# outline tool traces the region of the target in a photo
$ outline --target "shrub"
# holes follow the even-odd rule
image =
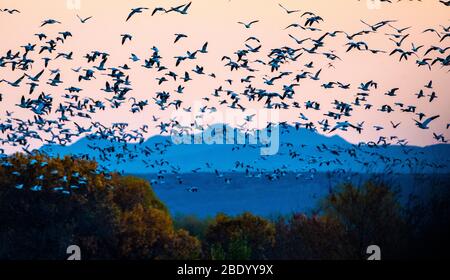
[[[360,187],[356,187],[350,184],[344,184],[339,191],[328,196],[324,201],[322,205],[324,217],[339,223],[347,233],[348,242],[353,248],[350,253],[349,257],[366,258],[366,248],[371,245],[377,245],[382,248],[383,254],[383,258],[394,258],[403,252],[406,246],[406,238],[408,235],[408,227],[402,212],[398,197],[398,192],[394,191],[383,183],[375,184],[369,181]]]
[[[274,251],[274,258],[288,260],[288,259],[297,260],[302,260],[307,259],[316,260],[327,259],[327,260],[348,258],[352,255],[348,250],[349,246],[345,230],[340,223],[335,220],[324,217],[315,216],[311,217],[301,214],[294,214],[288,219],[280,218],[276,223],[276,245]]]
[[[202,240],[205,238],[206,232],[209,226],[213,223],[213,219],[207,218],[201,219],[195,216],[189,215],[187,216],[183,216],[179,215],[174,217],[174,225],[176,229],[183,229],[187,231],[192,235]]]
[[[240,260],[251,259],[264,260],[269,258],[271,254],[275,240],[275,229],[273,224],[262,218],[253,215],[249,213],[232,218],[225,215],[218,215],[213,223],[208,227],[205,239],[206,254],[209,258],[222,259],[236,259]]]

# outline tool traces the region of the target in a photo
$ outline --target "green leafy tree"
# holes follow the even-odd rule
[[[264,260],[269,258],[271,254],[275,240],[275,229],[273,224],[262,218],[253,215],[249,213],[232,218],[225,215],[218,215],[212,225],[208,227],[205,239],[205,243],[207,254],[210,258],[223,259],[237,259],[241,260],[250,259]]]
[[[371,245],[376,245],[382,248],[384,258],[394,258],[403,252],[406,246],[406,240],[409,233],[407,224],[405,218],[402,214],[402,209],[399,202],[398,193],[385,184],[381,183],[376,184],[370,181],[359,187],[356,187],[350,184],[345,184],[336,192],[328,196],[323,202],[322,207],[325,217],[341,224],[348,236],[348,244],[353,245],[353,251],[348,257],[362,258],[366,258],[366,248]]]

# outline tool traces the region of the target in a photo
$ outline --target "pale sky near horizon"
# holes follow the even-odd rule
[[[29,73],[34,75],[42,69],[41,56],[55,58],[58,52],[74,52],[72,62],[61,59],[50,62],[49,69],[60,69],[63,83],[58,89],[45,85],[50,77],[48,69],[41,79],[40,85],[30,97],[25,83],[19,88],[13,88],[5,83],[0,83],[0,93],[4,96],[0,106],[0,124],[6,120],[6,111],[13,111],[16,118],[32,118],[30,111],[16,107],[22,95],[34,99],[42,92],[51,94],[59,102],[66,87],[75,86],[82,88],[81,97],[111,98],[100,90],[107,79],[98,73],[96,81],[77,83],[78,74],[73,72],[71,68],[88,67],[84,55],[96,49],[111,54],[106,67],[116,67],[126,63],[132,68],[129,72],[133,88],[127,97],[134,97],[139,100],[150,99],[150,104],[141,113],[131,114],[129,106],[123,106],[119,109],[109,109],[94,115],[93,120],[107,124],[125,121],[130,122],[130,128],[136,128],[145,124],[156,125],[150,121],[153,115],[160,116],[167,122],[174,112],[161,112],[152,101],[156,91],[170,91],[174,99],[181,99],[184,107],[192,106],[221,86],[241,94],[246,84],[240,84],[240,79],[248,75],[256,76],[253,85],[282,93],[283,86],[292,83],[292,75],[269,88],[262,83],[264,75],[276,76],[264,67],[257,73],[231,72],[221,59],[224,55],[232,57],[237,50],[245,48],[244,42],[250,35],[261,39],[262,47],[260,53],[248,55],[253,59],[269,60],[267,56],[271,49],[286,46],[298,48],[297,44],[290,38],[289,33],[300,39],[310,37],[317,39],[327,31],[343,30],[354,33],[368,28],[360,20],[373,24],[383,20],[397,20],[393,25],[398,28],[413,26],[406,32],[411,34],[401,46],[408,51],[412,44],[425,46],[419,51],[422,60],[424,51],[433,45],[444,48],[449,46],[450,38],[440,42],[436,34],[422,32],[428,28],[442,29],[439,25],[450,26],[449,8],[436,1],[403,1],[399,3],[381,4],[381,9],[370,9],[366,1],[348,0],[343,1],[311,0],[250,1],[224,0],[193,0],[187,16],[175,13],[151,15],[153,8],[159,6],[167,8],[183,4],[190,1],[133,1],[81,0],[80,10],[70,9],[65,0],[46,0],[36,1],[14,0],[0,0],[0,8],[17,8],[21,14],[0,13],[0,58],[10,49],[17,51],[27,43],[37,43],[37,51],[42,43],[32,34],[44,32],[52,39],[61,31],[70,31],[73,35],[52,54],[29,54],[37,61]],[[342,60],[333,61],[334,68],[328,68],[329,59],[305,54],[296,62],[282,67],[281,71],[301,72],[309,61],[315,61],[314,73],[323,68],[320,81],[302,80],[295,92],[294,99],[302,105],[301,109],[294,108],[279,111],[281,121],[296,122],[301,112],[316,123],[324,118],[323,114],[334,110],[331,103],[335,100],[354,102],[359,84],[371,80],[378,82],[378,89],[373,89],[367,99],[374,107],[369,111],[355,106],[349,121],[356,124],[365,121],[363,134],[359,135],[354,131],[336,132],[349,142],[377,140],[379,136],[396,136],[407,139],[410,144],[423,146],[438,143],[433,137],[433,132],[450,138],[450,131],[446,128],[450,121],[450,83],[448,67],[442,69],[437,63],[430,72],[426,66],[418,68],[415,62],[418,58],[412,55],[408,61],[398,62],[399,55],[388,56],[396,47],[385,34],[396,32],[386,25],[377,32],[354,40],[366,40],[370,48],[384,50],[389,53],[374,55],[368,52],[352,51],[346,54],[347,39],[342,35],[324,40],[325,45],[319,52],[334,51]],[[198,65],[204,66],[206,73],[216,73],[217,79],[191,74],[194,80],[187,84],[183,96],[173,92],[183,82],[171,81],[158,86],[156,79],[164,74],[140,67],[151,55],[151,46],[157,46],[162,57],[162,64],[180,75]],[[440,115],[431,125],[429,130],[421,130],[415,126],[414,115],[400,112],[396,102],[417,106],[417,112],[424,112],[427,116]],[[323,32],[309,32],[294,28],[285,30],[286,26],[293,23],[304,23],[305,19],[299,16],[308,10],[322,17],[325,21],[314,25]],[[176,69],[174,56],[185,55],[186,51],[199,49],[205,42],[209,43],[208,54],[198,54],[196,61],[188,61]],[[424,89],[427,95],[435,91],[439,98],[430,103],[426,97],[418,100],[415,95],[432,79],[433,90]],[[21,70],[11,71],[10,67],[0,68],[0,79],[14,81],[22,75]],[[351,84],[351,90],[334,89],[324,90],[320,85],[332,81]],[[304,103],[309,100],[320,101],[321,111],[305,110]],[[133,7],[148,7],[149,9],[125,22],[128,14]],[[248,108],[261,109],[265,103],[248,102],[242,96],[242,103]],[[46,19],[55,19],[63,23],[40,28],[40,23]],[[384,104],[390,104],[396,111],[390,114],[376,111]],[[126,33],[133,35],[133,40],[122,46],[120,35]],[[301,13],[288,14],[279,7],[279,2],[289,9],[300,9]],[[260,20],[249,29],[244,28],[238,21],[249,22],[253,20]],[[183,33],[189,36],[174,44],[174,33]],[[77,14],[83,17],[94,16],[85,25],[79,22]],[[385,96],[386,91],[399,87],[396,97]],[[134,64],[129,60],[131,53],[138,55],[142,60]],[[444,55],[434,52],[426,57],[445,57],[450,55],[448,50]],[[221,108],[212,97],[209,106]],[[395,130],[389,122],[403,123]],[[385,127],[380,132],[373,129],[375,125]],[[233,79],[233,85],[227,85],[225,79]],[[159,129],[153,128],[151,133],[157,133]],[[77,119],[77,123],[88,123]]]

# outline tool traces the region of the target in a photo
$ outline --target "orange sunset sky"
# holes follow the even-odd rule
[[[359,20],[374,24],[383,20],[398,20],[392,25],[399,28],[412,26],[402,47],[409,50],[412,44],[425,46],[419,52],[419,59],[431,45],[449,47],[450,38],[440,42],[436,34],[422,32],[428,28],[443,29],[439,26],[449,26],[449,8],[434,0],[410,1],[382,5],[375,9],[367,1],[347,0],[336,1],[322,0],[241,0],[193,0],[187,16],[176,13],[150,15],[153,9],[160,6],[167,8],[183,4],[190,1],[131,1],[81,0],[79,8],[69,5],[65,0],[0,0],[0,8],[20,9],[20,14],[0,13],[0,57],[9,50],[22,51],[22,46],[28,43],[43,45],[34,34],[43,32],[54,38],[59,31],[70,31],[73,35],[52,54],[29,54],[37,62],[29,72],[36,75],[43,67],[41,57],[55,58],[58,52],[74,52],[72,61],[60,59],[51,61],[48,69],[59,69],[64,84],[56,89],[45,84],[51,76],[47,70],[33,96],[28,96],[28,86],[13,88],[4,82],[0,84],[3,100],[0,104],[0,123],[6,120],[6,111],[14,111],[14,117],[25,119],[33,117],[32,113],[16,106],[22,96],[35,97],[42,92],[50,94],[59,102],[65,88],[72,85],[84,88],[79,96],[97,99],[108,97],[100,90],[105,84],[106,78],[97,72],[97,79],[88,83],[77,83],[78,74],[70,69],[79,67],[88,68],[84,55],[94,50],[110,53],[107,67],[116,67],[126,63],[132,68],[128,73],[132,82],[133,90],[128,97],[151,100],[158,91],[171,91],[174,98],[184,101],[182,107],[194,106],[220,86],[241,93],[246,85],[239,82],[243,76],[254,75],[253,85],[264,89],[263,79],[265,75],[276,76],[265,67],[254,66],[260,70],[255,73],[231,72],[221,59],[224,55],[232,57],[237,50],[245,49],[244,41],[252,35],[260,39],[262,47],[259,53],[249,55],[253,60],[260,59],[267,61],[270,49],[288,46],[295,49],[299,46],[290,38],[289,33],[299,39],[312,38],[316,39],[328,31],[342,30],[353,33],[369,28]],[[450,82],[448,69],[435,64],[430,72],[427,67],[417,67],[415,55],[407,61],[398,62],[399,55],[388,56],[396,46],[385,34],[396,32],[386,25],[376,33],[361,37],[372,49],[385,50],[387,54],[353,51],[345,53],[348,40],[342,35],[325,39],[325,45],[319,52],[334,51],[341,59],[333,62],[334,68],[328,66],[329,60],[305,53],[298,61],[284,65],[281,71],[300,72],[308,62],[314,61],[313,74],[322,68],[321,81],[302,79],[293,99],[303,105],[308,99],[321,103],[321,111],[293,108],[278,111],[280,121],[297,122],[301,112],[313,122],[322,121],[324,113],[333,110],[332,102],[336,99],[350,103],[355,100],[358,84],[372,80],[378,82],[378,89],[372,89],[368,100],[373,106],[372,111],[356,106],[348,121],[355,123],[365,121],[363,133],[339,131],[335,132],[350,142],[377,140],[379,136],[406,138],[410,144],[423,146],[437,143],[432,132],[450,137],[447,126],[450,122]],[[148,137],[159,132],[151,120],[153,114],[168,122],[173,115],[173,109],[161,111],[151,102],[141,113],[131,114],[129,105],[96,113],[92,119],[106,125],[115,122],[130,122],[130,130],[148,123],[151,127]],[[195,76],[182,94],[173,93],[181,82],[170,81],[159,86],[156,78],[163,76],[155,70],[140,67],[152,53],[151,46],[157,46],[162,57],[162,64],[180,75],[198,65],[205,66],[205,73],[215,73],[217,78]],[[393,104],[397,102],[417,106],[417,110],[429,116],[440,115],[430,126],[429,130],[419,130],[412,119],[418,116],[401,112]],[[319,15],[325,20],[313,26],[323,31],[313,32],[294,28],[284,29],[292,23],[304,23],[306,17],[300,17],[306,10]],[[200,48],[205,42],[209,42],[207,54],[199,54],[197,60],[186,62],[176,69],[174,57]],[[432,102],[425,98],[418,100],[415,94],[431,80],[438,98]],[[0,79],[11,81],[18,79],[22,74],[20,70],[12,71],[10,67],[0,68]],[[324,90],[321,85],[331,81],[339,81],[352,85],[350,90],[334,89]],[[275,83],[271,91],[282,91],[284,85],[293,83],[292,76]],[[131,9],[137,7],[149,7],[144,13],[135,15],[127,23],[125,20]],[[265,103],[249,102],[243,98],[242,103],[247,108],[262,109]],[[384,103],[392,106],[397,110],[389,114],[377,111]],[[122,45],[120,35],[126,33],[133,35],[133,40]],[[54,19],[63,23],[40,27],[42,20]],[[247,22],[260,20],[248,30],[236,22]],[[183,33],[189,36],[174,44],[174,33]],[[300,9],[300,13],[287,14],[279,5],[292,9]],[[386,91],[399,87],[396,97],[385,96]],[[207,105],[224,111],[214,98]],[[142,60],[134,64],[129,58],[132,52]],[[90,16],[94,17],[83,25],[79,20],[77,14],[84,18]],[[432,53],[429,57],[446,57],[450,52],[443,55]],[[389,122],[403,123],[395,130]],[[384,130],[376,131],[372,126],[384,126]],[[89,125],[85,120],[76,120],[77,123]],[[226,79],[233,79],[233,85],[226,84]],[[307,42],[304,47],[310,47],[311,43]]]

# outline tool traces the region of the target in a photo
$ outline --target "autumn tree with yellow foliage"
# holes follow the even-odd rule
[[[170,216],[165,206],[156,197],[147,181],[132,177],[126,177],[100,170],[95,162],[68,157],[54,158],[38,154],[30,156],[16,154],[3,161],[0,167],[0,259],[66,259],[66,248],[70,245],[77,245],[81,248],[83,259],[194,259],[200,257],[200,242],[183,230],[175,230]]]

